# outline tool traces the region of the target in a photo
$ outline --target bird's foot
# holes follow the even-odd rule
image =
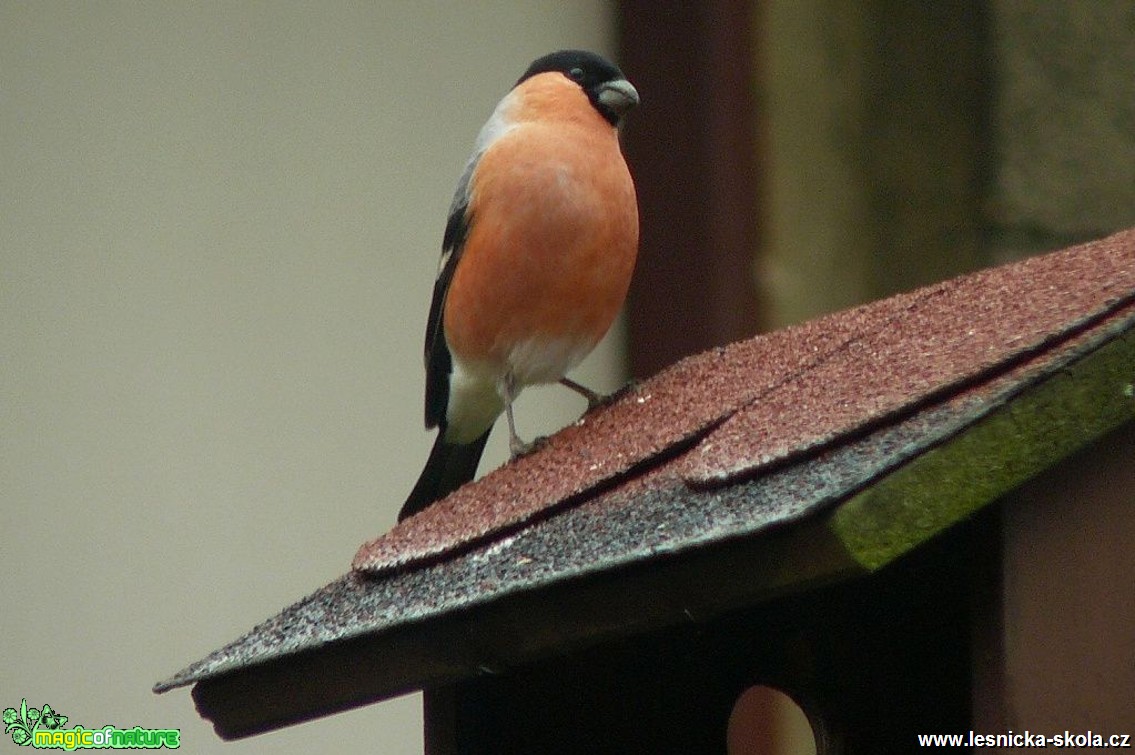
[[[584,414],[588,414],[601,407],[612,404],[637,387],[638,381],[631,380],[611,394],[605,395],[600,394],[566,377],[559,380],[560,384],[574,391],[584,397],[588,401],[588,406]]]
[[[524,442],[519,437],[513,436],[510,439],[510,452],[512,460],[528,455],[538,450],[548,443],[548,436],[538,436],[530,442]]]

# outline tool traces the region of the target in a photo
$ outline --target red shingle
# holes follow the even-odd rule
[[[1005,368],[1053,340],[1066,338],[1135,296],[1135,231],[1127,231],[1096,242],[949,281],[688,358],[552,437],[540,451],[508,464],[460,490],[360,548],[353,568],[373,574],[444,557],[518,529],[672,459],[689,483],[712,486],[762,469],[875,425]]]
[[[1129,243],[1135,235],[1127,233],[1070,250],[967,276],[927,289],[928,295],[908,304],[889,328],[867,332],[829,359],[734,414],[699,445],[698,451],[688,456],[682,473],[691,484],[721,483],[791,457],[910,410],[943,393],[955,391],[1055,341],[1063,340],[1135,296],[1135,264]]]

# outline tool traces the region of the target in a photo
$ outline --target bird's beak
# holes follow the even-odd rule
[[[603,84],[599,89],[598,96],[599,102],[620,117],[639,104],[639,96],[634,86],[628,81],[624,79],[618,79]]]

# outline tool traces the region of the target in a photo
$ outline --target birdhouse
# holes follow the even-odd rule
[[[361,546],[347,574],[155,687],[160,692],[192,684],[195,704],[223,738],[243,737],[425,689],[427,752],[759,752],[780,725],[763,701],[790,699],[820,753],[910,752],[928,736],[1036,735],[1104,738],[1132,733],[1135,692],[1135,554],[1129,542],[1135,518],[1135,230],[944,282],[687,358],[621,393],[548,440],[539,450],[505,465]]]

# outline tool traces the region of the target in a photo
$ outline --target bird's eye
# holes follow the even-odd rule
[[[584,77],[584,73],[582,68],[576,67],[571,69],[568,73],[571,79],[577,82],[582,81]]]

